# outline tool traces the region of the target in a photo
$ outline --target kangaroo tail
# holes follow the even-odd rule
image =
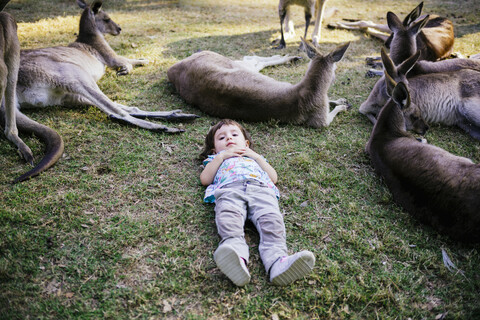
[[[43,158],[34,168],[15,179],[13,183],[21,182],[29,179],[39,174],[54,165],[62,155],[64,150],[64,143],[62,138],[56,131],[29,118],[17,110],[16,115],[17,127],[20,132],[29,134],[33,133],[41,140],[45,143],[45,154]]]

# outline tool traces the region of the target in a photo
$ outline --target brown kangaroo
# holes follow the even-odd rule
[[[404,115],[401,109],[412,108],[412,102],[406,85],[400,82],[394,88],[391,94],[391,98],[381,110],[368,142],[366,148],[376,172],[383,177],[396,202],[419,221],[430,225],[440,232],[448,235],[457,240],[469,242],[480,242],[480,164],[475,164],[469,159],[457,156],[435,146],[420,142],[413,136],[406,131]]]
[[[231,118],[257,122],[272,119],[276,119],[282,122],[308,126],[316,128],[328,126],[338,112],[346,110],[345,100],[330,102],[336,105],[333,111],[329,112],[330,103],[327,92],[335,77],[335,65],[344,55],[350,43],[339,46],[324,57],[315,47],[301,38],[312,56],[308,69],[302,81],[295,85],[285,82],[281,82],[251,70],[236,62],[214,52],[206,51],[196,53],[172,66],[167,72],[168,78],[174,85],[181,97],[210,115],[225,118]]]
[[[93,105],[107,113],[110,119],[154,131],[172,133],[184,131],[137,118],[153,118],[179,120],[188,120],[199,116],[180,113],[180,110],[151,112],[141,110],[135,107],[130,107],[111,101],[100,89],[96,83],[104,74],[106,67],[115,69],[118,75],[124,75],[130,72],[135,65],[141,65],[149,62],[145,60],[128,59],[117,55],[104,39],[103,32],[118,35],[122,29],[101,9],[102,1],[96,1],[90,7],[82,0],[77,0],[77,4],[84,9],[80,19],[79,32],[76,41],[67,46],[61,46],[28,50],[22,50],[20,54],[20,68],[18,73],[17,94],[17,100],[19,107],[44,107],[54,105]],[[32,177],[47,169],[56,162],[63,152],[63,142],[58,137],[54,140],[46,139],[51,152],[47,152],[43,160],[33,169],[20,177],[15,181],[22,181]],[[33,122],[17,110],[17,120],[22,119],[26,122],[23,131],[34,130],[31,126]]]
[[[422,50],[421,60],[436,61],[450,56],[453,50],[454,40],[454,27],[452,22],[446,18],[435,15],[427,15],[421,16],[423,5],[423,1],[404,18],[403,22],[392,12],[387,12],[387,25],[379,24],[369,21],[343,22],[329,24],[330,27],[353,30],[363,30],[367,33],[380,39],[385,42],[385,46],[391,49],[391,57],[393,61],[397,64],[409,57],[418,50]],[[407,39],[415,41],[417,49],[410,51],[408,50],[404,51],[405,47],[412,49],[410,44],[401,43]],[[394,40],[399,50],[392,49],[390,45]],[[393,39],[400,36],[400,39]]]

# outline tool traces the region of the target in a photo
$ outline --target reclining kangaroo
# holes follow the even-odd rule
[[[392,80],[398,82],[402,81],[408,86],[413,103],[405,114],[408,130],[412,129],[413,124],[420,119],[430,123],[440,123],[451,126],[455,125],[463,129],[476,139],[480,139],[480,70],[462,69],[456,71],[421,74],[407,79],[406,75],[413,66],[419,57],[419,52],[397,67],[393,64],[383,48],[382,57],[386,73],[392,77],[386,77],[385,86],[391,85]],[[360,108],[361,112],[368,108],[371,116],[373,109],[368,106],[377,106],[382,102],[386,103],[385,94],[372,95],[372,92],[368,99]],[[458,59],[462,60],[476,60],[470,59]]]
[[[67,46],[62,46],[28,50],[22,50],[17,87],[17,100],[20,107],[44,107],[54,105],[93,105],[107,113],[110,119],[154,131],[172,133],[184,131],[179,129],[169,127],[137,118],[152,118],[182,120],[192,119],[199,116],[188,114],[183,114],[178,110],[163,112],[154,112],[144,111],[134,107],[130,107],[111,101],[100,89],[96,83],[104,74],[106,66],[117,70],[117,75],[124,75],[131,71],[133,66],[145,64],[147,60],[140,60],[128,59],[117,55],[105,40],[103,33],[118,35],[122,29],[101,10],[102,3],[96,0],[90,8],[83,0],[77,0],[78,5],[84,9],[80,19],[79,33],[76,41]],[[63,152],[63,144],[59,138],[54,142],[47,140],[47,145],[54,143],[51,147],[51,152],[46,154],[42,162],[33,169],[20,177],[15,181],[22,181],[32,177],[45,170],[56,162]],[[17,119],[26,117],[17,110]]]
[[[7,139],[16,145],[23,158],[29,163],[33,164],[33,155],[31,150],[18,135],[18,132],[15,113],[16,107],[16,87],[20,58],[20,46],[17,34],[17,25],[13,17],[9,14],[5,12],[1,12],[5,5],[10,1],[5,1],[0,4],[0,89],[2,108],[0,113],[1,125],[5,127],[4,131]]]
[[[413,108],[407,87],[400,81],[394,88],[390,99],[381,111],[368,142],[366,148],[376,172],[383,177],[393,196],[394,201],[400,205],[413,216],[422,222],[430,225],[440,232],[447,234],[454,239],[469,242],[480,242],[480,164],[475,164],[469,159],[453,155],[442,149],[425,143],[421,143],[414,137],[406,131],[404,116],[401,109]]]
[[[399,36],[404,39],[409,34],[410,38],[415,33],[416,48],[422,52],[421,60],[436,61],[450,56],[453,50],[454,40],[454,27],[452,22],[446,18],[435,15],[428,15],[421,16],[423,6],[422,2],[406,16],[402,22],[391,12],[387,14],[387,25],[379,24],[369,21],[345,22],[328,24],[331,27],[352,30],[363,30],[367,33],[382,40],[387,48],[391,48],[391,43],[394,37]],[[400,62],[415,52],[404,54],[403,51],[398,51]],[[391,56],[393,61],[398,64],[397,57]],[[394,15],[389,20],[388,15]],[[391,20],[395,17],[395,21]]]
[[[347,110],[346,100],[331,102],[338,105],[329,113],[329,101],[327,92],[335,77],[335,65],[343,56],[350,43],[339,46],[324,57],[318,50],[302,38],[305,45],[313,56],[303,80],[294,85],[286,82],[280,82],[244,67],[240,64],[216,53],[208,51],[196,53],[172,66],[167,72],[168,78],[174,85],[181,97],[191,104],[196,106],[206,113],[216,117],[239,119],[252,122],[276,119],[284,123],[290,123],[318,128],[328,126],[339,111]]]
[[[382,62],[390,68],[390,73],[396,81],[406,81],[407,77],[410,79],[416,76],[422,76],[428,78],[431,73],[433,79],[440,77],[447,78],[450,74],[455,78],[456,72],[469,72],[464,70],[473,70],[480,71],[480,60],[476,59],[451,59],[434,62],[424,60],[420,60],[420,52],[418,58],[413,58],[417,52],[417,37],[426,24],[429,18],[428,16],[416,22],[405,28],[402,23],[395,14],[389,12],[387,15],[387,22],[392,26],[393,34],[390,46],[390,58],[384,53],[382,53]],[[370,119],[372,123],[375,123],[375,117],[389,98],[387,94],[385,76],[378,80],[366,101],[362,103],[359,109],[360,113],[364,114]],[[416,90],[413,84],[409,91],[413,95],[412,90]],[[443,75],[432,75],[440,72]],[[400,79],[398,77],[402,75],[405,76]],[[404,61],[409,60],[409,62]]]

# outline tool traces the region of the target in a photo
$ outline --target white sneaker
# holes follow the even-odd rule
[[[227,245],[222,245],[215,251],[214,255],[214,259],[218,267],[235,285],[239,286],[243,286],[250,282],[250,275],[246,266],[244,259],[239,256],[231,246]]]
[[[302,251],[293,255],[282,257],[276,261],[273,265],[270,270],[270,280],[273,284],[283,286],[287,285],[303,277],[311,272],[314,266],[315,262],[315,258],[312,252],[308,251]]]

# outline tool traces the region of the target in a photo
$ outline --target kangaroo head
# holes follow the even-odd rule
[[[390,55],[393,62],[397,65],[405,60],[417,51],[417,36],[428,21],[429,17],[428,15],[419,21],[413,22],[406,26],[400,20],[393,12],[387,12],[387,22],[389,27],[392,32],[391,40],[389,44],[390,46]]]
[[[350,42],[348,42],[344,44],[337,47],[327,55],[325,57],[330,57],[331,60],[335,63],[341,60],[343,57],[350,44]],[[309,58],[312,59],[316,57],[324,57],[321,52],[320,52],[316,46],[315,46],[310,42],[301,37],[301,40],[304,46],[305,50],[306,53]]]
[[[368,116],[369,114],[376,116],[389,99],[393,89],[398,82],[403,82],[408,85],[408,81],[406,76],[416,63],[420,55],[420,51],[409,58],[397,67],[390,58],[387,53],[384,46],[381,51],[381,55],[385,73],[389,75],[393,82],[388,81],[385,76],[378,80],[366,101],[362,103],[359,109],[359,112]]]
[[[86,20],[84,23],[86,29],[96,29],[94,30],[88,30],[93,34],[95,30],[103,34],[110,34],[114,36],[119,35],[121,31],[121,27],[111,19],[107,13],[101,10],[102,6],[102,1],[96,1],[89,7],[84,0],[76,0],[79,7],[85,10],[88,10],[88,23]],[[90,22],[94,21],[94,25]]]
[[[403,26],[407,27],[418,18],[421,14],[423,7],[423,2],[421,2],[418,6],[411,11],[404,19],[402,23],[404,25]],[[393,37],[393,32],[387,39],[384,44],[386,48],[390,49],[391,42]]]
[[[420,56],[420,52],[418,52],[403,63],[396,69],[393,63],[389,58],[384,49],[382,49],[382,61],[384,61],[385,71],[385,85],[388,95],[394,99],[395,90],[401,82],[403,87],[405,87],[408,93],[408,82],[406,75],[416,62]],[[410,98],[410,92],[408,95],[408,103],[402,104],[402,108],[406,129],[417,133],[423,135],[427,132],[428,126],[423,119],[420,110]],[[397,91],[397,101],[400,94]],[[402,87],[396,90],[403,90]]]

